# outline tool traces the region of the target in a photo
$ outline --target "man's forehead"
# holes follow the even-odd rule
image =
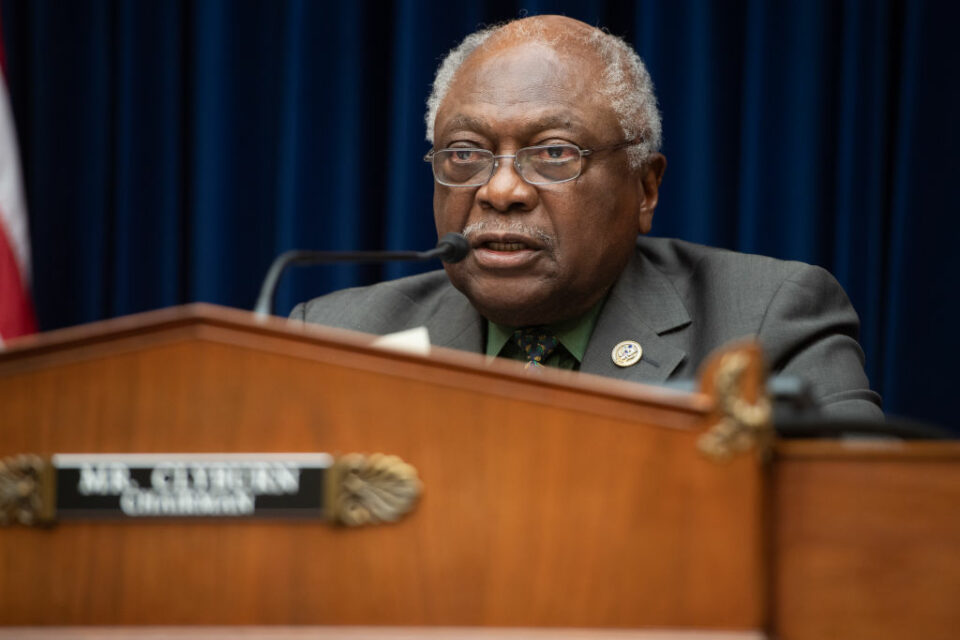
[[[576,76],[570,77],[568,72],[571,67],[588,68],[596,70],[601,68],[602,62],[596,50],[580,41],[560,40],[546,40],[512,37],[497,39],[480,47],[467,58],[454,79],[454,83],[460,81],[495,86],[508,76],[528,77],[551,81],[561,84],[568,84],[573,80],[581,82],[590,78]]]
[[[511,29],[516,23],[512,23],[494,34],[466,58],[456,71],[435,113],[433,137],[435,142],[464,131],[522,136],[557,129],[575,133],[586,142],[591,136],[605,138],[615,134],[610,128],[619,129],[619,120],[605,90],[607,63],[590,38],[593,28],[579,22],[560,18],[546,21],[547,27],[532,29]]]
[[[582,103],[597,93],[601,74],[596,56],[569,48],[560,49],[551,44],[540,42],[512,41],[507,43],[498,43],[471,56],[457,72],[441,108],[454,104],[485,102],[506,106],[522,106],[548,102],[572,105]]]

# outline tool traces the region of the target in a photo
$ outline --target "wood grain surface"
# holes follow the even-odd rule
[[[440,352],[429,358],[373,350],[357,333],[292,330],[278,322],[254,323],[244,314],[194,306],[23,341],[0,357],[0,456],[19,453],[204,452],[382,452],[398,455],[418,469],[426,490],[416,510],[398,524],[345,530],[314,522],[204,521],[63,522],[51,529],[0,528],[0,623],[23,625],[161,624],[272,625],[328,624],[624,627],[759,628],[764,624],[761,467],[751,454],[720,465],[707,460],[696,451],[695,440],[708,423],[713,400],[701,394],[680,394],[566,372],[529,377],[511,362],[486,363],[484,357]]]
[[[760,632],[665,630],[639,630],[467,627],[320,627],[314,626],[292,627],[34,627],[0,628],[0,640],[168,640],[233,640],[238,638],[255,640],[299,640],[303,639],[388,640],[440,639],[447,640],[724,640],[763,640],[766,636]]]
[[[777,447],[773,470],[773,532],[772,585],[774,592],[773,631],[780,640],[830,638],[911,639],[951,639],[960,637],[960,442],[855,441],[781,442]]]

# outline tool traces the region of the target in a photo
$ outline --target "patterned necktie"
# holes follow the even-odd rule
[[[543,327],[534,327],[515,331],[512,337],[513,342],[517,345],[526,356],[528,360],[524,369],[540,369],[544,368],[543,362],[547,360],[559,344],[556,337],[545,332]]]

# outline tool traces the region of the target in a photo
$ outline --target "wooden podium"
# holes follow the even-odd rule
[[[717,440],[728,406],[719,396],[716,366],[706,372],[701,392],[687,394],[558,370],[530,376],[518,364],[440,349],[427,357],[374,348],[368,336],[271,320],[261,322],[244,312],[196,304],[23,339],[0,355],[0,455],[78,453],[385,453],[415,466],[424,490],[412,512],[394,523],[348,528],[314,520],[202,519],[62,520],[52,527],[0,526],[0,624],[9,625],[335,625],[628,628],[764,631],[783,638],[858,637],[949,637],[960,624],[960,445],[950,443],[853,447],[834,442],[759,443],[720,462],[704,453]],[[752,360],[740,379],[739,398],[749,408],[761,404],[762,371]]]

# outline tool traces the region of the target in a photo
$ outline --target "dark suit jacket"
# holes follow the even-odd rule
[[[711,351],[729,341],[753,335],[762,343],[772,371],[806,379],[825,412],[832,417],[882,418],[879,396],[871,390],[863,368],[863,353],[857,341],[859,319],[843,290],[830,274],[820,267],[712,248],[672,239],[639,237],[636,252],[611,291],[599,317],[582,362],[580,371],[654,385],[672,378],[693,377],[698,366]],[[295,307],[290,318],[380,335],[425,325],[433,345],[483,353],[485,322],[465,296],[453,287],[442,270],[365,287],[338,291]],[[610,359],[614,345],[628,339],[639,342],[644,356],[634,367],[619,368]]]

